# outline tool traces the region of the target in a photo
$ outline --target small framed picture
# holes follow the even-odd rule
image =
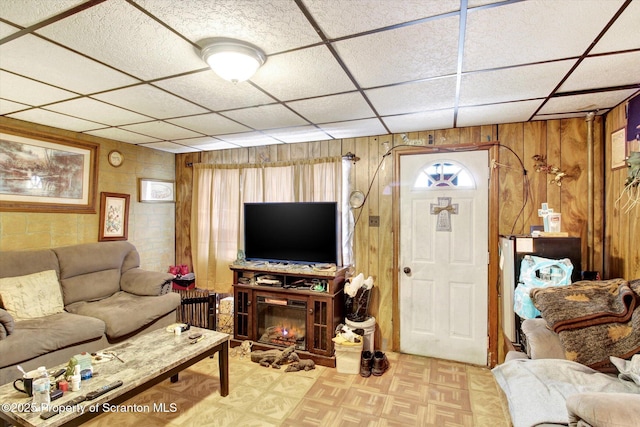
[[[173,181],[153,179],[141,178],[139,181],[139,202],[149,202],[160,203],[169,202],[167,203],[175,202],[175,182]]]
[[[626,166],[626,148],[625,127],[611,133],[611,169],[615,169],[622,168]]]
[[[101,202],[99,223],[100,227],[98,241],[106,241],[127,240],[128,236],[128,220],[130,195],[128,194],[101,192]]]

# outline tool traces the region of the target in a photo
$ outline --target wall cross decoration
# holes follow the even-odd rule
[[[451,214],[458,214],[458,204],[451,204],[452,197],[438,197],[438,204],[431,204],[430,214],[437,215],[436,231],[451,231]]]

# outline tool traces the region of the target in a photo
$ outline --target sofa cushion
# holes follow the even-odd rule
[[[591,392],[573,395],[567,398],[566,404],[569,416],[569,426],[622,427],[632,427],[637,426],[640,418],[640,394],[624,393],[608,393]]]
[[[65,307],[71,304],[81,301],[96,301],[110,296],[119,291],[120,269],[112,269],[110,270],[97,271],[92,273],[65,279],[61,279]]]
[[[91,302],[81,301],[65,307],[70,312],[77,314],[99,318],[105,322],[107,337],[111,340],[116,339],[131,333],[149,324],[155,320],[173,311],[180,305],[181,299],[179,294],[173,292],[160,296],[139,296],[120,291],[110,297],[97,301]]]
[[[522,322],[521,328],[526,340],[526,351],[531,359],[565,359],[565,352],[558,335],[549,329],[545,320],[540,318],[527,319]]]
[[[14,332],[5,339],[0,341],[0,368],[20,363],[38,356],[80,343],[102,338],[105,331],[105,323],[101,320],[64,312],[40,318],[15,322]]]
[[[20,251],[12,251],[2,252],[0,258],[0,277],[16,277],[48,270],[54,270],[59,274],[59,269],[58,260],[53,250],[48,249],[46,250]]]
[[[0,279],[0,298],[3,307],[16,321],[32,319],[59,313],[63,311],[63,304],[60,286],[57,275],[55,270],[49,270],[18,277],[8,277]]]
[[[132,251],[136,252],[135,248],[131,243],[123,241],[110,242],[90,243],[52,249],[58,257],[60,268],[60,280],[62,285],[64,302],[65,306],[80,301],[93,301],[108,297],[120,290],[120,278],[123,264],[128,255]],[[135,262],[138,257],[134,257],[132,261]]]
[[[171,287],[170,283],[173,281],[174,276],[168,273],[154,272],[143,270],[139,268],[132,268],[122,274],[121,281],[121,286],[122,290],[132,294],[143,296],[155,296],[160,295],[169,291]]]
[[[7,336],[12,334],[15,327],[15,322],[12,316],[4,309],[0,308],[0,340],[6,338]]]

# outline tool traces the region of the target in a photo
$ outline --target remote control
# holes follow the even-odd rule
[[[92,400],[110,391],[123,385],[123,381],[119,380],[104,386],[94,391],[90,392],[86,395],[87,400]]]
[[[49,375],[53,377],[54,379],[58,377],[64,373],[66,372],[66,368],[61,368],[57,370],[49,373]]]
[[[40,418],[44,420],[46,420],[58,414],[59,410],[59,405],[53,407],[53,409],[47,412],[40,414]],[[86,397],[83,395],[81,395],[65,403],[64,406],[74,406],[86,400]]]

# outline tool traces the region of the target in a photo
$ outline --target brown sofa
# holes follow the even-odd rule
[[[39,365],[49,367],[67,362],[70,357],[83,351],[93,352],[141,333],[165,327],[176,321],[176,309],[180,304],[180,295],[170,292],[173,275],[141,270],[139,254],[131,243],[123,241],[83,244],[43,250],[8,252],[0,252],[0,291],[5,288],[5,299],[9,298],[7,287],[14,282],[19,286],[23,277],[44,272],[57,279],[62,298],[63,310],[45,316],[15,321],[7,311],[0,307],[0,385],[14,380],[21,375],[15,366],[19,364],[26,370],[36,369]],[[32,298],[35,305],[41,297]]]

